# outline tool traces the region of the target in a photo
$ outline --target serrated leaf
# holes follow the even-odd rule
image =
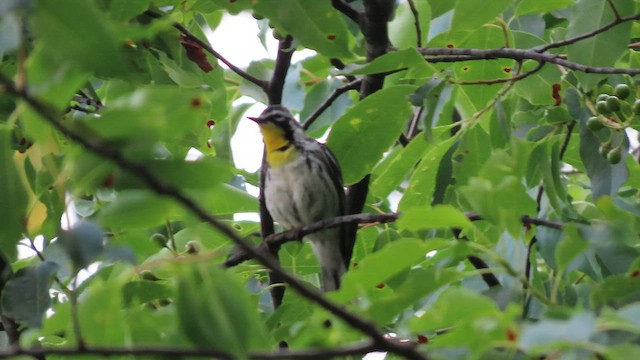
[[[398,138],[410,114],[410,108],[407,96],[416,88],[406,85],[400,85],[381,90],[369,96],[352,108],[334,124],[332,131],[328,139],[327,144],[335,154],[341,166],[345,184],[351,184],[358,181],[371,171],[373,167],[381,158],[383,154]]]
[[[49,309],[51,302],[49,291],[53,275],[57,270],[58,266],[54,262],[44,261],[44,262],[18,270],[7,282],[2,290],[2,314],[28,326],[32,328],[37,328],[42,326],[44,314]]]

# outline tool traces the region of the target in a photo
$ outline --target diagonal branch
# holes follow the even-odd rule
[[[335,89],[332,93],[312,114],[307,117],[302,125],[306,131],[311,125],[322,113],[328,109],[331,105],[339,96],[348,91],[356,89],[360,86],[361,82],[361,78],[350,82],[346,84],[339,88]]]
[[[233,64],[212,48],[210,44],[200,39],[181,24],[173,22],[172,26],[177,29],[189,39],[196,43],[215,57],[227,66],[231,70],[238,75],[248,81],[258,86],[266,93],[269,85],[267,81],[257,78],[241,69]],[[158,19],[163,17],[161,14],[148,10],[144,14],[150,17]]]
[[[340,216],[333,218],[322,220],[304,227],[290,230],[270,235],[264,238],[264,242],[260,244],[261,251],[268,251],[271,249],[277,249],[284,244],[288,242],[300,240],[305,236],[322,230],[340,226],[344,224],[368,224],[394,222],[400,215],[393,213],[387,214],[355,214]],[[241,252],[233,254],[227,258],[223,265],[225,267],[232,267],[238,265],[243,262],[252,259],[251,254]]]
[[[608,30],[616,26],[626,22],[640,20],[640,14],[636,14],[629,16],[625,17],[621,17],[617,14],[616,19],[610,23],[602,27],[586,33],[567,39],[555,42],[539,47],[534,48],[534,50],[541,53],[553,48],[557,48],[572,44],[579,41],[592,37]],[[615,12],[615,7],[613,7],[613,8]]]
[[[115,163],[124,170],[140,178],[148,188],[160,195],[165,196],[174,200],[202,221],[206,222],[222,234],[230,239],[244,251],[250,254],[264,266],[277,275],[301,296],[329,311],[352,327],[367,335],[378,347],[385,350],[410,359],[426,359],[412,347],[392,341],[379,331],[375,324],[348,311],[324,297],[319,291],[302,283],[291,274],[285,271],[273,259],[270,255],[259,252],[255,246],[240,236],[230,227],[210,214],[206,210],[190,197],[184,194],[177,188],[159,179],[145,166],[126,157],[103,140],[89,140],[73,130],[69,129],[58,121],[59,114],[52,106],[33,97],[25,89],[19,89],[4,75],[0,73],[0,82],[6,92],[23,100],[48,123],[58,131],[73,141],[83,146],[86,150]]]
[[[359,23],[360,19],[360,13],[343,0],[332,0],[332,5],[335,9],[339,11],[356,23]]]
[[[510,48],[488,49],[460,48],[423,48],[418,51],[426,57],[426,61],[433,63],[444,62],[451,62],[473,60],[483,60],[504,58],[517,60],[521,61],[526,60],[535,60],[539,62],[545,62],[552,63],[577,71],[588,73],[617,74],[626,74],[633,75],[640,74],[640,68],[633,68],[625,69],[608,66],[604,67],[589,66],[569,61],[553,54],[543,53],[533,49],[516,49]]]
[[[19,348],[0,352],[0,359],[11,358],[18,356],[30,356],[38,358],[46,356],[62,356],[67,357],[93,355],[97,355],[105,357],[126,356],[153,356],[177,358],[190,357],[230,359],[235,358],[230,354],[221,350],[141,346],[128,348],[110,347],[64,348],[33,348],[29,349]],[[271,353],[259,352],[248,353],[248,358],[260,360],[297,359],[301,360],[312,359],[322,359],[355,355],[363,355],[371,352],[383,350],[369,341],[348,346],[324,349],[310,349],[294,351],[283,351]]]

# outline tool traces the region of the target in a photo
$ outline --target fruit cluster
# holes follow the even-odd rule
[[[638,116],[640,116],[640,100],[633,96],[631,88],[625,84],[619,84],[612,88],[608,85],[603,86],[600,93],[596,98],[595,108],[597,115],[591,117],[587,120],[586,125],[591,131],[596,132],[606,128],[610,131],[608,140],[602,143],[599,149],[601,155],[607,159],[612,164],[620,163],[622,156],[621,149],[622,143],[621,139],[617,145],[613,145],[614,134],[618,133],[630,126],[632,121]]]

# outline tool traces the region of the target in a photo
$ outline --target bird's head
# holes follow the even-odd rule
[[[304,131],[298,122],[294,119],[289,110],[280,105],[270,105],[257,117],[249,117],[249,119],[255,122],[259,125],[265,144],[267,155],[267,160],[271,166],[276,166],[280,164],[294,159],[297,154],[296,144],[296,140],[304,138]]]

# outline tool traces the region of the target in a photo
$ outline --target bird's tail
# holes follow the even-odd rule
[[[321,281],[321,288],[323,292],[334,291],[340,288],[342,275],[347,271],[346,267],[341,244],[338,232],[334,231],[325,231],[323,232],[314,234],[310,239],[314,253],[320,264],[322,276]]]

